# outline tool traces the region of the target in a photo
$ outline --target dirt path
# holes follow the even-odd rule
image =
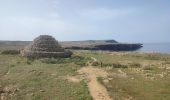
[[[84,67],[77,72],[80,74],[85,74],[85,78],[88,82],[87,83],[90,94],[92,96],[93,100],[112,100],[108,94],[106,88],[97,81],[97,77],[100,77],[107,78],[108,75],[107,72],[101,69],[92,67],[93,66],[87,66],[89,67]]]
[[[91,97],[92,95],[93,100],[113,100],[108,94],[106,89],[103,85],[98,82],[97,78],[99,77],[106,78],[107,80],[108,74],[104,69],[95,67],[92,66],[92,63],[97,61],[97,59],[93,57],[91,57],[92,61],[88,62],[87,63],[86,65],[88,66],[83,67],[79,70],[77,71],[79,75],[73,76],[67,76],[63,78],[69,80],[67,81],[75,82],[79,82],[84,79],[87,81],[88,90],[89,90]]]
[[[94,61],[92,62],[96,62],[98,60],[96,58],[92,57],[90,58]]]

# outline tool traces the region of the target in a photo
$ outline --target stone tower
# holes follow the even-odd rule
[[[56,39],[51,36],[47,35],[40,35],[39,37],[35,38],[33,42],[31,44],[24,48],[25,49],[21,51],[21,55],[27,57],[39,58],[44,57],[70,57],[72,54],[72,52],[67,50],[64,50],[58,42],[59,41],[54,40]]]

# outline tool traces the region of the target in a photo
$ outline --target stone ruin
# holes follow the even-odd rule
[[[72,54],[72,52],[68,50],[63,49],[59,43],[52,36],[46,35],[40,35],[39,37],[35,38],[33,42],[31,44],[24,48],[25,49],[21,51],[21,55],[27,57],[35,58],[48,57],[48,58],[51,57],[70,57]]]

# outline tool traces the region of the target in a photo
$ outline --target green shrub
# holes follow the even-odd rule
[[[27,60],[26,64],[27,63],[29,65],[31,65],[31,61]]]
[[[130,64],[130,67],[135,68],[140,68],[141,66],[141,64],[139,63],[134,63]]]
[[[103,64],[103,66],[110,66],[114,68],[128,68],[128,65],[125,65],[117,63],[112,63],[114,64]]]
[[[93,61],[95,62],[92,62],[92,66],[97,66],[101,65],[101,63],[97,61]]]
[[[164,61],[166,62],[162,63],[163,65],[170,64],[170,61]]]
[[[8,66],[10,67],[15,67],[15,65],[13,64],[11,65]]]
[[[119,64],[113,64],[111,65],[115,68],[128,68],[128,66],[127,65]]]
[[[153,70],[153,67],[149,66],[144,66],[143,69],[146,70]]]
[[[144,58],[148,60],[160,60],[162,58],[158,55],[148,54],[150,55],[148,55],[145,57]]]
[[[57,64],[70,63],[74,63],[81,66],[85,66],[86,62],[87,62],[88,58],[80,56],[73,56],[69,58],[47,58],[41,59],[42,64],[43,63],[50,64]]]
[[[42,64],[43,63],[50,64],[56,64],[57,63],[57,59],[51,58],[43,58],[45,59],[41,59]]]
[[[17,60],[17,64],[20,64],[22,62],[18,61]]]
[[[20,51],[18,50],[5,50],[0,53],[2,54],[9,54],[13,55],[20,54]]]
[[[27,63],[29,65],[31,65],[34,60],[34,58],[27,58],[26,64]]]

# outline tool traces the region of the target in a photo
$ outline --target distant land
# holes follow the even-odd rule
[[[117,51],[133,51],[138,49],[142,47],[142,44],[138,43],[120,43],[114,40],[89,40],[85,41],[73,41],[61,42],[61,44],[64,48],[68,49],[79,50],[102,50]]]
[[[138,43],[120,43],[114,40],[88,40],[84,41],[65,41],[59,42],[65,49],[80,50],[101,50],[118,51],[132,51],[140,49],[142,46],[142,44]],[[0,41],[0,48],[1,50],[9,48],[7,49],[21,49],[25,46],[32,42],[33,41]]]

